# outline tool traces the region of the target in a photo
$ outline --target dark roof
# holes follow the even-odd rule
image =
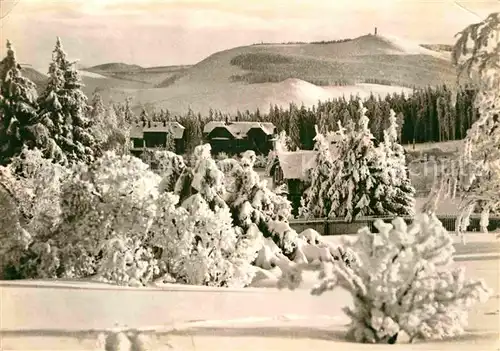
[[[172,122],[166,122],[165,127],[162,122],[151,122],[149,127],[146,123],[146,126],[142,126],[142,123],[140,124],[133,125],[130,132],[130,138],[143,138],[143,133],[156,132],[171,132],[175,139],[182,139],[184,132],[185,128],[178,122],[174,121]]]
[[[203,133],[205,134],[209,134],[216,128],[223,128],[229,131],[234,138],[239,139],[246,137],[249,131],[254,128],[261,129],[265,134],[269,135],[273,135],[275,130],[274,124],[269,122],[249,122],[245,121],[241,122],[229,122],[227,123],[223,121],[211,121],[204,126]]]

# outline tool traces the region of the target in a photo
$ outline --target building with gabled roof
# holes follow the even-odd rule
[[[204,126],[203,133],[205,141],[210,143],[214,154],[222,152],[229,154],[235,154],[249,150],[253,150],[258,154],[262,154],[267,155],[273,147],[273,142],[276,135],[276,128],[273,123],[267,122],[233,121],[210,121]]]
[[[161,148],[167,146],[168,136],[170,134],[174,141],[175,152],[178,154],[183,154],[185,150],[185,127],[176,121],[158,122],[147,121],[132,125],[130,132],[131,146],[131,153],[139,157],[145,148]]]

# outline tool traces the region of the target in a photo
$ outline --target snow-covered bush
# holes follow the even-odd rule
[[[225,191],[224,184],[224,173],[220,170],[219,170],[215,161],[211,156],[211,147],[209,143],[195,147],[193,155],[193,177],[191,183],[191,187],[205,199],[212,209],[216,206],[223,207],[224,201],[222,197]]]
[[[183,203],[183,207],[187,209],[189,215],[187,232],[183,235],[189,234],[191,246],[188,255],[178,258],[182,261],[181,270],[174,276],[179,276],[183,282],[191,284],[217,286],[245,286],[252,280],[252,270],[250,264],[255,258],[257,250],[246,254],[238,252],[238,242],[243,239],[243,232],[238,228],[232,226],[231,214],[227,206],[217,207],[212,210],[201,194],[194,194]]]
[[[9,279],[20,278],[19,269],[20,262],[24,252],[32,240],[30,235],[21,227],[20,220],[21,215],[15,198],[8,187],[4,186],[3,177],[4,168],[0,166],[0,213],[3,215],[0,215],[0,279]]]
[[[57,249],[48,241],[61,220],[60,200],[61,196],[61,185],[70,174],[69,170],[45,158],[42,152],[36,149],[30,150],[25,147],[17,157],[13,157],[8,167],[0,167],[0,183],[10,201],[16,207],[10,216],[5,212],[3,216],[9,216],[12,223],[8,226],[0,226],[0,245],[3,249],[2,259],[6,262],[10,262],[11,277],[24,278],[39,276],[47,277],[55,274],[54,268],[58,263],[48,264],[42,263],[55,259]],[[42,273],[44,269],[50,266],[51,272]]]
[[[27,278],[57,278],[60,263],[58,247],[53,244],[52,239],[47,241],[42,241],[34,240],[26,249],[22,254],[17,271],[18,277]]]
[[[230,158],[228,154],[224,152],[218,152],[216,156],[216,160],[219,161],[225,160]]]
[[[268,163],[268,160],[266,155],[257,155],[257,158],[256,156],[254,167],[259,168],[266,168]]]
[[[24,213],[29,219],[24,228],[33,235],[39,236],[50,235],[50,231],[59,223],[61,216],[60,200],[62,183],[66,181],[71,174],[71,170],[60,165],[53,163],[51,159],[46,159],[41,151],[37,149],[30,150],[25,147],[18,157],[13,158],[11,163],[8,167],[10,171],[15,177],[15,183],[10,184],[13,188],[19,201],[19,205]]]
[[[113,152],[107,152],[92,165],[79,165],[72,176],[63,186],[62,203],[62,221],[54,238],[61,251],[61,275],[71,277],[75,276],[79,277],[91,275],[97,272],[99,262],[98,255],[106,252],[105,248],[112,248],[107,241],[123,238],[130,250],[143,246],[147,246],[148,232],[156,212],[156,201],[159,195],[159,186],[161,178],[148,169],[148,166],[136,158],[129,156],[118,156]],[[107,275],[100,269],[100,275]]]
[[[178,282],[199,285],[228,286],[244,286],[251,282],[254,270],[250,265],[258,253],[261,237],[254,232],[233,226],[233,218],[229,208],[224,200],[226,191],[224,174],[210,155],[210,144],[195,147],[193,158],[193,167],[189,167],[184,170],[184,177],[181,177],[175,189],[191,188],[185,193],[190,194],[183,200],[180,208],[176,207],[179,200],[179,195],[162,194],[158,208],[159,212],[151,229],[154,244],[162,249],[161,269]]]
[[[158,149],[158,150],[152,149],[154,150],[145,150],[142,155],[141,158],[144,162],[150,166],[153,171],[162,177],[161,191],[172,192],[174,191],[176,183],[186,166],[183,157],[172,152],[171,151]]]
[[[102,248],[102,257],[98,265],[97,272],[97,279],[122,285],[137,286],[142,286],[152,281],[160,272],[158,261],[154,256],[152,248],[139,240],[128,237],[118,236],[106,241]]]
[[[350,251],[355,259],[349,266],[342,261],[324,265],[322,272],[322,281],[313,289],[312,293],[318,295],[338,287],[345,289],[351,293],[353,300],[353,305],[343,310],[352,320],[348,333],[348,337],[358,342],[377,343],[394,343],[400,333],[406,333],[411,341],[418,339],[438,339],[462,334],[467,322],[467,311],[473,304],[487,300],[491,292],[482,281],[466,280],[463,268],[451,269],[453,248],[451,237],[436,217],[419,213],[411,226],[407,226],[402,218],[396,218],[391,225],[378,220],[375,224],[380,233],[372,233],[366,228],[359,231],[357,240],[351,244]],[[302,265],[293,265],[284,274],[279,286],[294,289],[300,282]]]

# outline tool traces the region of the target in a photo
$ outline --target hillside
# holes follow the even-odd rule
[[[94,72],[117,72],[128,71],[141,70],[142,68],[141,66],[122,63],[106,63],[104,64],[98,65],[90,67],[91,68],[86,68],[87,71]]]
[[[367,35],[348,41],[307,44],[261,44],[239,47],[215,53],[195,65],[170,71],[162,83],[156,84],[155,88],[141,89],[113,89],[103,92],[105,99],[119,100],[132,95],[137,106],[151,106],[168,109],[174,112],[183,113],[189,108],[203,113],[212,108],[228,112],[247,109],[252,110],[256,109],[267,110],[270,104],[287,105],[291,102],[299,104],[312,105],[318,101],[345,95],[364,95],[371,92],[382,95],[409,90],[403,88],[421,87],[455,83],[455,70],[445,53],[430,50],[419,45],[396,37]]]
[[[109,63],[83,69],[84,71],[102,75],[106,77],[128,81],[141,83],[150,85],[147,88],[161,87],[165,87],[170,85],[185,73],[190,66],[172,66],[152,67],[144,68],[140,66],[121,63]]]
[[[336,42],[281,44],[259,44],[234,48],[216,53],[192,66],[170,66],[146,68],[126,63],[107,63],[82,70],[85,92],[89,95],[97,89],[101,92],[105,101],[120,101],[127,97],[132,97],[138,112],[143,106],[167,109],[176,113],[184,113],[189,108],[206,114],[210,108],[232,113],[238,110],[267,110],[270,104],[287,105],[292,102],[309,106],[321,101],[345,95],[356,95],[365,96],[372,92],[377,95],[384,95],[402,91],[411,92],[411,88],[446,84],[453,85],[456,79],[455,70],[449,59],[449,53],[438,51],[392,36],[365,35],[355,39]],[[37,84],[43,85],[44,77],[31,72]]]
[[[142,89],[152,87],[152,84],[132,81],[110,77],[94,73],[90,73],[85,71],[80,71],[83,84],[82,90],[89,98],[95,90],[103,91],[107,91],[111,89]],[[40,71],[28,66],[23,66],[21,71],[23,75],[35,83],[37,86],[38,93],[44,90],[48,79],[47,75],[40,72]]]
[[[346,42],[325,44],[279,44],[257,45],[236,48],[214,54],[192,67],[179,82],[186,81],[196,82],[205,81],[219,82],[240,81],[251,83],[279,82],[289,78],[295,78],[307,81],[317,85],[340,85],[371,82],[379,82],[386,85],[415,86],[437,85],[446,82],[452,82],[455,78],[455,70],[445,56],[439,53],[393,37],[367,35]]]
[[[46,75],[33,68],[29,66],[21,66],[21,72],[23,76],[29,79],[36,84],[39,90],[41,90],[45,87],[46,83],[47,77]],[[0,70],[3,70],[3,66],[0,62]]]

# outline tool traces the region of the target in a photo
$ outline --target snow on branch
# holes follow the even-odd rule
[[[474,105],[478,112],[479,118],[467,132],[462,151],[460,157],[452,164],[459,169],[448,169],[440,175],[429,198],[423,210],[427,212],[433,212],[443,194],[444,185],[454,188],[453,193],[458,189],[462,194],[462,202],[460,212],[460,219],[457,223],[456,231],[460,233],[466,230],[470,215],[478,208],[482,211],[482,225],[483,230],[487,227],[490,210],[498,209],[500,202],[500,13],[492,13],[484,21],[469,26],[459,33],[459,37],[453,51],[453,62],[457,65],[459,76],[465,71],[478,87],[478,92]]]

